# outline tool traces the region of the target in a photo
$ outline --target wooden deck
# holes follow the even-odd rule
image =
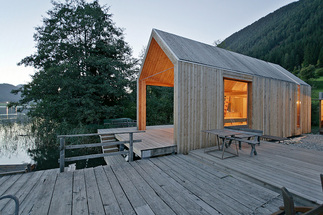
[[[0,195],[11,194],[17,196],[20,202],[20,214],[125,214],[234,214],[270,214],[283,204],[282,199],[278,193],[253,183],[219,171],[214,166],[203,163],[189,155],[173,155],[142,160],[117,165],[103,166],[61,173],[57,170],[50,170],[0,177]],[[13,212],[14,205],[12,201],[2,200],[0,204],[0,214],[9,214]]]
[[[139,143],[134,143],[133,151],[141,158],[148,158],[163,155],[175,153],[177,149],[177,147],[174,143],[173,135],[174,131],[173,129],[173,125],[164,125],[162,126],[147,126],[145,133],[134,133],[134,139],[140,139],[143,141]],[[138,129],[134,127],[130,127],[128,128],[123,128],[103,129],[99,129],[97,133],[114,133],[121,132],[134,131]],[[115,137],[120,141],[129,140],[129,134],[119,134]]]
[[[249,156],[251,147],[244,143],[242,150],[239,150],[239,157],[230,158],[222,160],[217,157],[220,157],[219,151],[204,153],[204,149],[191,151],[190,155],[200,159],[213,165],[218,169],[259,184],[280,192],[279,189],[284,186],[289,190],[298,201],[304,201],[308,200],[315,203],[323,204],[323,194],[319,175],[323,173],[323,152],[299,148],[280,144],[261,141],[260,146],[255,146],[259,155],[252,157]]]

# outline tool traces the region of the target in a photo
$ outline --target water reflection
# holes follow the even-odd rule
[[[28,163],[32,163],[32,159],[28,154],[28,149],[34,149],[35,146],[34,142],[34,138],[31,134],[31,124],[26,119],[20,120],[22,119],[17,119],[13,121],[11,120],[1,120],[0,123],[0,165],[5,164],[13,164]]]

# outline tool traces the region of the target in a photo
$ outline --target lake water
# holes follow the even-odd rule
[[[9,164],[14,164],[31,163],[32,161],[31,157],[28,154],[28,149],[33,149],[35,144],[34,143],[34,138],[29,135],[30,128],[30,124],[21,123],[13,122],[4,122],[2,119],[0,122],[0,165]]]

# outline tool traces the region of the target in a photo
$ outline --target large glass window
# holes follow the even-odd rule
[[[243,125],[247,125],[248,120],[248,84],[249,83],[240,81],[224,79],[224,126]]]

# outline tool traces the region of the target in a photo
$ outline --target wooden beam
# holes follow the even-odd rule
[[[169,87],[174,87],[174,85],[172,84],[167,83],[163,83],[151,80],[148,81],[147,79],[146,83],[147,87],[148,85],[152,86],[156,86]]]
[[[138,80],[137,85],[137,124],[138,130],[146,130],[146,81],[144,81]]]

